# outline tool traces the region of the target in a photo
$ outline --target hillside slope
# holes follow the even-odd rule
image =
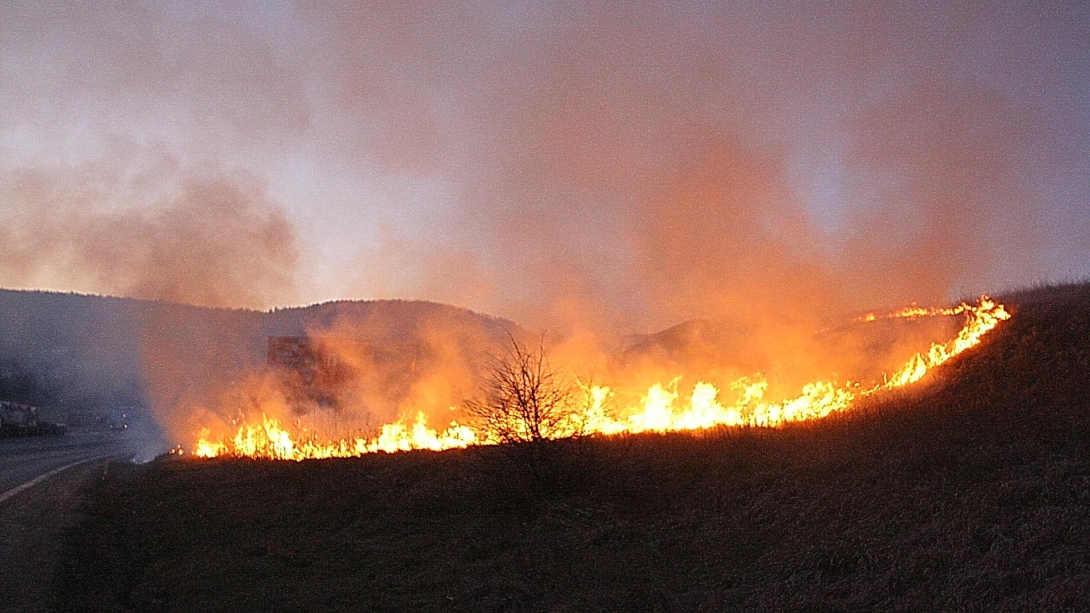
[[[1090,600],[1090,284],[1034,289],[1003,297],[1015,315],[975,349],[936,370],[923,385],[838,418],[774,430],[720,430],[700,436],[643,436],[596,441],[579,452],[558,447],[556,480],[534,485],[519,477],[497,449],[370,456],[354,460],[293,463],[163,460],[117,472],[96,486],[85,522],[68,536],[64,568],[57,579],[58,611],[264,610],[269,611],[435,610],[498,611],[713,611],[736,610],[853,611],[1082,611]]]

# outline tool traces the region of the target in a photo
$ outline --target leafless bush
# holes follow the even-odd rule
[[[501,445],[501,454],[521,472],[538,482],[553,480],[560,471],[572,468],[568,464],[578,463],[579,454],[573,442],[585,433],[580,387],[567,373],[556,370],[550,365],[542,337],[536,347],[527,347],[509,333],[506,351],[491,360],[479,397],[466,402],[465,408],[487,440]]]
[[[546,440],[568,438],[582,434],[582,425],[577,416],[577,388],[566,375],[555,370],[550,365],[542,341],[534,348],[528,348],[509,334],[509,343],[505,353],[492,359],[482,389],[482,396],[466,402],[467,412],[475,419],[486,436],[499,443],[532,443]]]

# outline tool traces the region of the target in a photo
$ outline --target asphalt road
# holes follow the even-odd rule
[[[17,611],[45,611],[51,579],[64,530],[78,521],[80,504],[87,483],[108,468],[108,461],[126,461],[133,456],[134,443],[126,433],[99,433],[74,433],[63,436],[0,439],[0,612]]]

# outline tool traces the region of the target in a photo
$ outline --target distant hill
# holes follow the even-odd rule
[[[512,322],[451,306],[422,301],[391,300],[334,302],[263,312],[239,309],[207,308],[136,299],[34,291],[0,290],[0,395],[41,404],[58,404],[74,407],[142,406],[201,400],[221,383],[242,377],[265,366],[268,336],[318,335],[341,336],[365,341],[378,348],[379,355],[389,347],[411,348],[406,367],[421,375],[439,360],[467,360],[503,341],[506,330],[518,330]]]

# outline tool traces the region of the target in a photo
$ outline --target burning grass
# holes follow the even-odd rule
[[[558,447],[558,479],[533,486],[503,468],[497,448],[411,453],[301,463],[220,459],[198,462],[170,459],[128,469],[97,485],[84,523],[70,533],[58,585],[57,611],[262,610],[266,611],[543,610],[719,611],[724,610],[1078,610],[1090,597],[1090,285],[1038,289],[1004,297],[1015,316],[975,350],[945,365],[926,381],[827,419],[771,429],[712,429],[700,434],[641,434],[590,441],[588,448]]]
[[[1011,316],[1004,307],[984,295],[976,306],[964,303],[952,308],[911,307],[885,314],[867,314],[858,321],[964,315],[966,319],[954,339],[933,343],[927,351],[915,354],[897,370],[882,377],[881,381],[863,385],[857,382],[816,381],[804,384],[798,394],[777,400],[768,398],[768,381],[761,375],[745,376],[731,382],[722,390],[705,381],[697,382],[688,399],[680,399],[675,385],[651,384],[638,405],[621,407],[619,411],[606,410],[614,391],[604,385],[584,385],[586,402],[572,404],[569,414],[555,416],[559,422],[552,431],[588,435],[614,435],[626,433],[690,431],[725,426],[777,427],[787,423],[817,419],[849,409],[869,396],[917,383],[932,369],[980,343],[982,338]],[[191,451],[200,458],[227,456],[292,460],[352,457],[380,451],[389,452],[423,449],[435,451],[510,440],[494,428],[469,426],[453,421],[443,430],[429,428],[424,412],[417,413],[413,422],[399,421],[383,425],[375,437],[328,439],[263,414],[244,417],[236,430],[217,436],[204,427]],[[501,431],[529,424],[500,424]],[[521,358],[523,349],[512,339]]]

